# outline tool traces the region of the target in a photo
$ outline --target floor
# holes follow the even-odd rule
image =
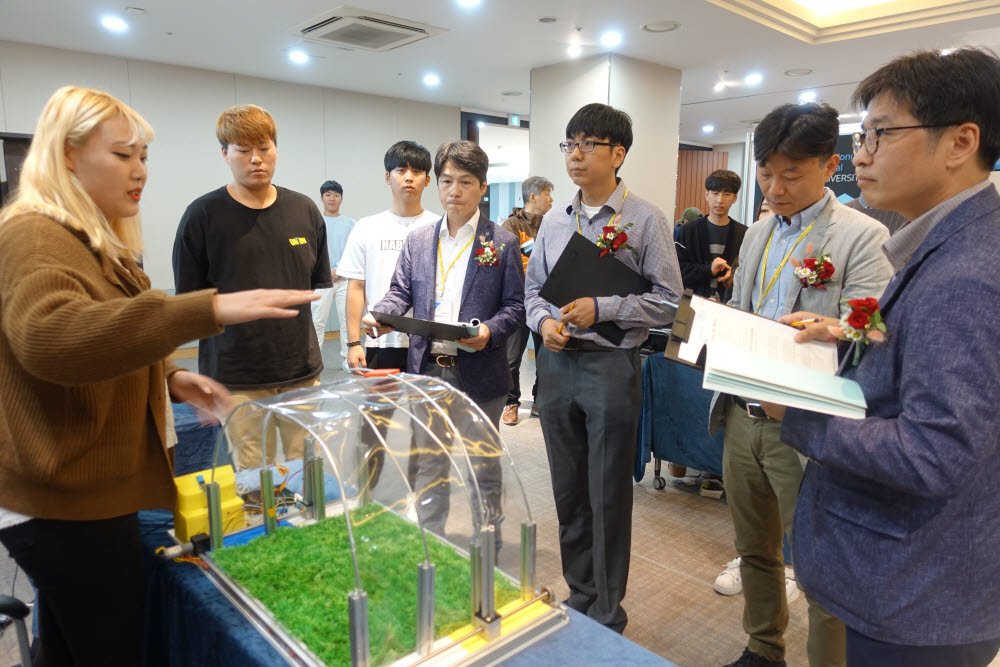
[[[651,463],[643,480],[634,489],[632,555],[628,594],[623,604],[631,618],[624,636],[682,667],[719,666],[737,659],[747,642],[741,624],[743,595],[728,597],[715,593],[711,584],[725,563],[735,557],[731,521],[724,501],[698,496],[697,487],[668,484],[665,490],[653,490]],[[529,495],[530,506],[537,523],[537,581],[551,589],[559,600],[569,593],[561,577],[554,503],[551,494],[548,465],[538,419],[529,417],[530,400],[523,399],[517,426],[501,425],[501,432]],[[804,595],[790,604],[790,622],[786,633],[788,665],[806,665],[805,650],[807,619]],[[14,583],[15,567],[0,546],[0,593],[11,592],[25,601],[34,596],[22,572]],[[0,667],[16,664],[19,659],[12,627],[0,639]],[[530,397],[535,363],[526,356],[522,368],[523,396]],[[324,359],[328,369],[338,367],[336,340],[324,344]],[[342,371],[326,370],[322,379],[328,381],[340,377]],[[179,360],[183,366],[192,367],[196,359]],[[992,665],[1000,667],[1000,657]]]

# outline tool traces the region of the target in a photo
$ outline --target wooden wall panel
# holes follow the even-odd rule
[[[679,219],[684,210],[689,207],[696,207],[705,212],[706,206],[704,184],[705,178],[713,171],[728,168],[728,152],[718,151],[680,150],[678,161],[676,202],[673,220]]]

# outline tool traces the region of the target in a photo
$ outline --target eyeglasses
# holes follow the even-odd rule
[[[597,145],[613,147],[620,144],[587,140],[582,142],[566,141],[562,142],[558,145],[561,151],[568,154],[572,153],[578,148],[583,153],[592,153]]]
[[[925,125],[906,126],[879,128],[869,128],[861,132],[855,132],[852,136],[852,143],[855,152],[859,151],[863,144],[869,155],[873,155],[878,151],[880,137],[887,131],[894,131],[912,129],[943,128],[952,126],[955,124],[929,124]]]

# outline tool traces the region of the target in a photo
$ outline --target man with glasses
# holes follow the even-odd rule
[[[580,109],[567,124],[566,141],[561,144],[570,178],[580,188],[571,201],[552,208],[544,218],[528,264],[526,293],[527,325],[542,336],[544,348],[536,359],[539,389],[539,414],[548,456],[558,518],[563,575],[570,589],[568,606],[621,633],[628,619],[620,603],[625,595],[630,555],[632,500],[632,472],[641,395],[639,345],[646,339],[649,327],[668,325],[673,314],[650,300],[678,301],[682,283],[672,240],[672,225],[658,208],[629,190],[625,182],[616,176],[633,141],[631,119],[623,112],[596,102]],[[610,255],[650,280],[650,293],[618,297],[579,298],[560,309],[543,300],[538,293],[574,233],[596,242],[605,226],[627,226],[627,241]],[[594,322],[613,322],[628,332],[616,347],[589,328]]]
[[[775,320],[796,310],[808,310],[829,317],[847,316],[852,309],[844,300],[880,295],[892,272],[880,248],[889,235],[887,229],[872,218],[842,206],[824,184],[836,171],[840,159],[834,148],[839,134],[838,111],[824,104],[785,105],[772,110],[758,125],[753,135],[758,184],[773,214],[748,228],[741,246],[730,305]],[[804,470],[797,453],[780,436],[781,423],[767,418],[760,404],[740,396],[716,395],[711,408],[710,431],[724,428],[723,476],[733,525],[744,596],[743,625],[750,639],[743,655],[729,666],[764,667],[784,665],[785,644],[783,635],[789,621],[782,544],[782,533],[791,534],[798,492]],[[808,659],[812,667],[844,665],[844,626],[807,596],[809,607]],[[794,275],[794,261],[826,254],[835,271],[821,287],[804,287]]]
[[[859,364],[842,366],[842,374],[859,382],[867,401],[867,418],[854,420],[768,406],[772,415],[784,418],[782,437],[810,458],[800,495],[794,542],[798,578],[806,590],[847,625],[847,658],[852,667],[883,665],[989,665],[1000,647],[1000,612],[995,583],[1000,577],[1000,382],[1000,349],[995,340],[1000,324],[1000,264],[996,259],[996,243],[1000,236],[1000,197],[988,177],[1000,154],[1000,61],[993,53],[966,49],[949,52],[918,52],[885,65],[858,85],[852,100],[869,111],[856,138],[854,162],[864,199],[877,208],[897,211],[909,220],[882,247],[896,274],[878,301],[886,329],[885,342],[865,345]],[[823,322],[798,335],[803,339],[829,335]]]

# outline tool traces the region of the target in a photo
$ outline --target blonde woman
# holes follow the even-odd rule
[[[181,343],[221,333],[223,326],[263,318],[295,317],[299,312],[288,307],[315,300],[311,291],[261,290],[220,295],[209,289],[174,297],[150,288],[149,280],[136,263],[141,247],[139,204],[147,176],[147,146],[154,136],[151,128],[133,109],[103,92],[66,86],[52,96],[41,115],[13,202],[0,212],[0,541],[38,587],[40,646],[37,664],[139,664],[141,657],[144,600],[137,509],[173,506],[175,494],[163,431],[168,399],[189,402],[215,415],[228,409],[229,393],[213,380],[178,368],[164,359]]]

